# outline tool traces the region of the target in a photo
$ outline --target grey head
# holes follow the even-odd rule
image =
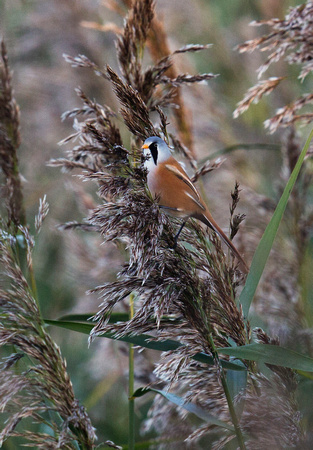
[[[146,139],[142,147],[144,155],[145,156],[151,157],[145,161],[145,166],[149,171],[153,169],[158,164],[163,162],[167,160],[171,155],[170,149],[164,141],[160,138],[156,136],[153,136]]]

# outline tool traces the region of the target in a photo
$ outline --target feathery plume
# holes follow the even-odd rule
[[[0,385],[1,411],[10,411],[10,415],[0,434],[0,446],[8,438],[12,436],[21,436],[37,448],[61,448],[72,449],[76,448],[73,441],[77,441],[89,448],[94,448],[95,433],[87,414],[74,395],[72,385],[66,370],[66,363],[62,358],[59,349],[50,338],[46,331],[40,315],[38,307],[26,280],[16,260],[15,255],[8,239],[0,238],[0,263],[4,277],[4,287],[0,289],[0,305],[2,320],[0,331],[0,346],[13,346],[18,352],[3,361],[0,373]],[[47,412],[56,419],[49,422],[54,433],[50,435],[36,431],[16,430],[17,425],[25,419],[30,417],[36,424],[43,424],[47,422],[45,415]],[[28,357],[23,369],[18,367],[18,363],[23,356]],[[26,244],[29,239],[25,237]]]
[[[313,49],[312,40],[313,2],[307,2],[290,9],[284,19],[271,19],[250,23],[254,26],[266,26],[270,29],[269,33],[260,37],[246,42],[238,47],[239,52],[252,52],[258,49],[262,52],[270,52],[266,60],[258,69],[258,77],[260,78],[267,69],[273,64],[281,60],[285,61],[290,65],[295,65],[301,68],[299,78],[302,82],[313,69]],[[264,125],[272,133],[276,132],[279,127],[287,127],[299,122],[303,124],[308,124],[312,122],[312,113],[306,113],[299,114],[298,111],[308,105],[311,105],[313,98],[311,94],[305,94],[287,105],[279,108],[274,116],[265,121]],[[249,89],[245,97],[238,105],[234,113],[235,118],[247,110],[252,102],[257,103],[264,94],[268,94],[278,87],[281,81],[288,77],[272,77],[267,80],[261,82]]]

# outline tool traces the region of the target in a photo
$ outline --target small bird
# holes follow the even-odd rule
[[[229,239],[215,221],[201,197],[198,191],[179,162],[173,157],[167,144],[159,137],[154,136],[147,138],[142,146],[144,154],[147,158],[144,164],[148,172],[147,177],[147,183],[151,194],[158,199],[159,206],[171,215],[185,219],[175,238],[175,246],[177,243],[177,239],[187,220],[191,217],[199,220],[215,231],[230,249],[234,255],[239,261],[243,271],[247,273],[249,269],[233,243]]]

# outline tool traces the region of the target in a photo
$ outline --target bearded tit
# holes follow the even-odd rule
[[[144,156],[148,157],[144,164],[148,172],[147,177],[147,181],[148,187],[152,195],[158,199],[159,206],[169,214],[176,217],[182,218],[184,221],[175,238],[175,245],[179,235],[188,218],[192,217],[202,222],[216,232],[238,260],[242,269],[246,274],[249,270],[245,262],[234,245],[214,220],[198,191],[178,161],[173,157],[167,144],[159,137],[154,136],[147,138],[142,146]]]

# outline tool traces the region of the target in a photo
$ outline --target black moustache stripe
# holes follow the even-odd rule
[[[152,143],[149,148],[153,159],[155,164],[156,165],[157,165],[158,153],[158,151],[156,143]]]

